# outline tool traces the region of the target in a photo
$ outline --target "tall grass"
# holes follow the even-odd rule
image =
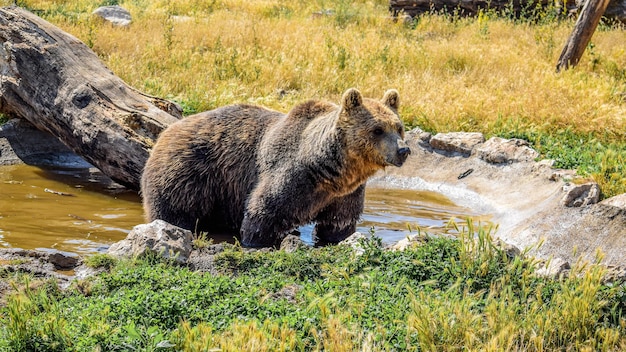
[[[572,29],[573,20],[559,20],[552,12],[534,13],[536,21],[526,22],[486,13],[472,19],[441,15],[426,15],[409,24],[390,20],[386,0],[367,1],[201,0],[166,1],[128,0],[95,2],[84,0],[60,1],[22,0],[18,2],[87,42],[114,72],[131,85],[149,93],[181,102],[187,114],[237,102],[251,102],[286,111],[297,102],[311,98],[336,100],[347,87],[357,87],[369,96],[380,96],[387,88],[398,88],[402,98],[401,113],[408,126],[419,126],[431,132],[478,131],[490,135],[519,136],[528,140],[546,157],[556,156],[557,166],[579,168],[586,174],[593,173],[603,186],[605,197],[626,191],[623,173],[615,179],[589,167],[597,162],[595,144],[622,158],[626,157],[626,57],[623,46],[626,33],[622,28],[601,25],[592,38],[592,43],[577,68],[556,74],[555,65],[560,51]],[[96,20],[90,13],[97,5],[118,3],[134,15],[130,28],[117,28]],[[616,165],[607,158],[605,169],[615,169]]]
[[[115,263],[110,272],[76,284],[65,293],[46,285],[35,288],[27,284],[9,297],[6,306],[0,309],[0,350],[21,351],[83,351],[90,350],[179,351],[365,351],[403,350],[418,351],[542,351],[565,350],[613,351],[626,349],[626,290],[622,281],[606,282],[605,268],[591,263],[577,263],[567,277],[547,278],[535,275],[536,261],[522,256],[513,257],[492,240],[488,230],[477,229],[469,221],[458,239],[426,237],[421,245],[400,252],[384,251],[376,238],[362,242],[365,253],[357,256],[346,246],[299,250],[295,253],[275,252],[249,252],[231,244],[216,258],[221,274],[201,274],[153,258]]]

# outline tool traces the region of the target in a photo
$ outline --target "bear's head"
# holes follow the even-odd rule
[[[348,155],[352,160],[362,160],[364,164],[377,169],[392,165],[399,167],[404,163],[411,152],[404,140],[404,126],[398,115],[399,97],[397,90],[388,90],[380,101],[372,99],[363,98],[361,94],[357,89],[350,88],[342,96],[338,126],[345,132]]]

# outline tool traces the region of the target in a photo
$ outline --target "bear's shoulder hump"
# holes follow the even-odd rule
[[[290,118],[297,119],[313,119],[320,116],[331,112],[337,109],[338,107],[331,103],[323,101],[315,100],[310,100],[295,106],[296,107],[292,108],[288,115]]]

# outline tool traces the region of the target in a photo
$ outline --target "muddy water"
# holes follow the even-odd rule
[[[433,191],[423,190],[393,189],[376,187],[366,188],[366,201],[364,213],[358,231],[365,232],[373,228],[377,236],[381,237],[385,243],[395,242],[404,238],[409,234],[415,234],[419,229],[422,233],[455,235],[457,231],[449,224],[451,220],[462,226],[469,217],[476,223],[483,222],[488,223],[488,216],[474,212],[470,209],[458,206],[442,194]]]
[[[139,199],[135,192],[128,192],[117,186],[95,169],[42,169],[31,165],[0,166],[0,246],[47,250],[53,249],[84,254],[106,250],[109,244],[124,238],[132,227],[142,221],[142,211]]]
[[[16,165],[0,167],[0,247],[14,247],[27,249],[56,250],[85,254],[103,251],[112,243],[123,239],[134,225],[144,222],[139,196],[133,192],[126,191],[112,182],[95,169],[75,168],[57,169],[45,169],[32,166]],[[382,237],[384,242],[392,242],[404,238],[411,230],[414,234],[418,226],[430,234],[453,233],[446,225],[451,218],[463,219],[469,217],[479,218],[479,214],[474,214],[469,210],[457,206],[442,195],[431,191],[400,190],[372,187],[367,189],[365,212],[357,230],[367,232],[373,228],[378,236]],[[303,241],[311,243],[310,228],[302,227]]]

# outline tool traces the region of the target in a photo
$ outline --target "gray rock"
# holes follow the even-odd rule
[[[543,160],[539,160],[536,165],[540,168],[545,167],[552,168],[555,164],[555,160],[553,159],[541,159]]]
[[[575,170],[557,169],[551,169],[549,178],[547,178],[551,181],[561,181],[568,182],[573,179],[577,177],[576,172]]]
[[[443,151],[455,154],[459,154],[465,156],[469,156],[474,148],[485,141],[484,135],[482,133],[474,132],[452,132],[450,133],[438,133],[430,139],[430,144],[432,148]]]
[[[79,256],[66,254],[59,252],[55,252],[48,255],[47,260],[49,263],[53,264],[56,269],[61,270],[67,270],[76,268],[80,264],[80,260]]]
[[[626,268],[617,266],[608,266],[605,274],[603,279],[603,283],[624,282],[626,279]]]
[[[141,256],[151,252],[162,256],[167,259],[172,259],[181,264],[186,263],[191,253],[193,246],[193,237],[190,231],[175,226],[161,220],[156,220],[148,224],[143,224],[135,226],[124,240],[115,243],[109,248],[108,253],[115,257],[130,257]]]
[[[570,264],[566,261],[560,258],[555,258],[541,264],[535,272],[536,275],[541,277],[556,278],[563,274],[566,274],[570,268]]]
[[[2,251],[0,255],[0,259],[4,259],[9,258],[14,259],[18,259],[18,262],[33,262],[38,261],[41,265],[46,266],[51,269],[62,270],[70,270],[75,268],[81,263],[81,259],[75,254],[66,252],[54,251],[26,250],[18,248],[10,248]],[[29,258],[29,260],[25,260],[23,259]]]
[[[489,163],[498,164],[521,162],[528,162],[532,161],[539,156],[539,153],[533,149],[529,147],[528,142],[520,139],[505,139],[498,137],[493,137],[481,145],[478,146],[473,150],[477,157]]]
[[[566,184],[563,188],[566,193],[562,200],[562,204],[567,207],[581,207],[589,205],[598,203],[600,196],[600,189],[598,184],[594,182],[589,182],[579,185],[570,183]]]
[[[93,268],[84,264],[82,264],[74,269],[74,279],[81,280],[87,279],[87,278],[95,276],[108,271],[107,270],[107,269],[102,267],[100,268]]]
[[[290,284],[285,286],[280,290],[272,294],[271,297],[275,300],[279,300],[284,299],[293,304],[297,303],[296,296],[299,291],[302,290],[302,286],[295,284]]]
[[[190,22],[194,21],[194,17],[188,16],[182,16],[174,15],[170,18],[174,21],[182,23],[189,22]]]
[[[410,25],[414,23],[415,21],[415,19],[411,16],[406,14],[402,16],[400,16],[402,23],[406,25]]]
[[[417,141],[417,143],[421,146],[426,148],[430,147],[430,141],[432,137],[432,133],[426,132],[422,130],[418,127],[417,127],[412,130],[406,132],[406,140],[411,141]]]
[[[626,193],[619,195],[609,198],[606,199],[601,202],[601,204],[608,205],[619,208],[624,209],[626,209]]]
[[[130,25],[132,18],[129,12],[125,9],[117,5],[112,6],[106,6],[100,7],[94,10],[93,14],[99,17],[115,26],[119,26],[124,27]]]
[[[74,254],[55,251],[50,252],[35,250],[27,250],[15,248],[0,249],[0,268],[12,272],[19,272],[28,273],[37,278],[56,278],[61,287],[67,287],[72,277],[64,272],[57,272],[57,270],[68,270],[75,269],[82,262],[80,258]]]
[[[362,255],[365,251],[361,243],[361,240],[366,240],[370,238],[370,236],[363,234],[360,232],[356,232],[352,234],[352,235],[340,242],[341,245],[351,246],[354,250],[356,255]]]
[[[507,257],[512,259],[513,258],[518,257],[522,255],[522,251],[516,246],[506,242],[501,239],[497,239],[493,241],[495,245],[505,251]]]
[[[322,10],[311,13],[313,18],[318,18],[322,17],[331,16],[335,15],[335,11],[331,9],[322,9]]]
[[[301,248],[305,248],[306,244],[303,242],[299,236],[291,235],[287,235],[282,241],[280,245],[280,250],[284,251],[288,253],[292,253],[296,251]]]
[[[390,245],[386,248],[392,251],[403,251],[409,248],[412,248],[422,244],[427,241],[427,237],[420,233],[416,234],[410,234],[405,237],[397,242]]]
[[[0,282],[0,297],[2,297],[3,296],[5,292],[9,292],[11,288],[11,285],[7,282],[3,280],[1,281]]]
[[[188,260],[186,264],[190,269],[194,271],[207,272],[216,275],[220,272],[219,271],[215,264],[215,257],[224,251],[226,247],[223,243],[220,243],[196,249],[192,251]]]

